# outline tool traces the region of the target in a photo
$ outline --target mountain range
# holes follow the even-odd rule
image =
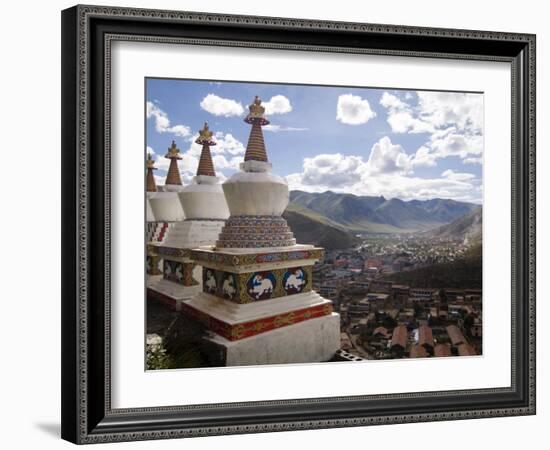
[[[321,193],[312,193],[300,191],[291,191],[287,213],[295,213],[330,227],[356,234],[365,232],[372,233],[398,233],[421,232],[435,229],[448,224],[464,216],[479,207],[479,205],[447,199],[436,198],[428,200],[416,200],[406,201],[395,198],[387,199],[381,196],[359,196],[328,191]]]

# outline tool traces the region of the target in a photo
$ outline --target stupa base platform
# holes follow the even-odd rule
[[[164,279],[161,274],[158,276],[149,276],[147,279],[147,298],[156,301],[161,302],[172,310],[177,311],[181,311],[181,306],[184,301],[187,301],[201,291],[201,287],[199,284],[192,286],[184,286],[174,282]]]
[[[288,327],[300,322],[306,321],[315,318],[330,315],[333,311],[331,301],[323,298],[313,290],[308,292],[275,299],[246,304],[235,303],[206,293],[201,292],[191,299],[182,303],[182,313],[189,317],[201,323],[209,330],[231,341],[238,340],[264,333],[279,328]]]
[[[231,341],[214,333],[205,338],[208,344],[214,346],[219,359],[216,363],[222,366],[235,366],[277,364],[325,362],[333,358],[340,346],[340,316],[336,312],[331,314],[275,329],[271,331],[235,341]]]

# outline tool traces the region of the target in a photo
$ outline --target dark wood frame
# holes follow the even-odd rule
[[[90,6],[76,6],[62,12],[62,427],[62,438],[77,443],[86,443],[318,428],[535,414],[535,35],[522,34],[242,16]],[[502,388],[404,394],[322,398],[225,404],[146,408],[118,410],[111,408],[110,395],[110,99],[110,43],[114,40],[137,40],[162,43],[190,42],[199,45],[218,45],[459,59],[506,61],[512,65],[512,76],[512,386]]]

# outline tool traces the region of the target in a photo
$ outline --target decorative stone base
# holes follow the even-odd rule
[[[151,276],[147,277],[147,298],[159,301],[167,306],[171,309],[176,311],[180,311],[182,302],[188,300],[201,291],[202,287],[198,284],[194,286],[186,286],[164,279],[161,274],[160,276]]]
[[[340,317],[336,312],[326,316],[309,320],[236,341],[230,341],[220,336],[215,334],[205,339],[209,345],[213,345],[219,349],[220,360],[216,362],[223,366],[233,366],[298,363],[324,362],[331,360],[340,347]]]
[[[282,298],[247,304],[240,304],[225,300],[203,292],[182,304],[182,312],[189,317],[205,325],[210,330],[230,341],[240,340],[248,337],[265,333],[278,328],[288,328],[298,323],[320,317],[332,314],[332,301],[323,298],[313,291],[307,293],[292,295]]]
[[[231,216],[227,221],[220,234],[216,244],[216,248],[245,248],[284,247],[296,245],[296,241],[286,221],[283,217],[275,216]]]
[[[163,262],[161,258],[157,255],[155,254],[148,254],[146,258],[146,271],[148,275],[162,275],[162,268]]]

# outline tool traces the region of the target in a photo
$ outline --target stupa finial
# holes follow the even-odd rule
[[[147,169],[147,173],[146,184],[147,192],[157,192],[157,188],[156,183],[153,172],[153,170],[157,170],[158,169],[154,166],[155,162],[152,158],[152,154],[148,152],[147,157],[146,165]]]
[[[182,159],[179,148],[177,146],[175,140],[172,140],[172,144],[168,149],[168,151],[164,158],[171,159],[165,183],[167,185],[182,185],[182,183],[177,161]]]
[[[203,129],[199,131],[199,136],[195,142],[200,145],[202,145],[202,149],[196,175],[199,176],[211,176],[215,177],[216,175],[214,168],[210,150],[210,146],[216,145],[216,142],[212,138],[214,133],[210,130],[207,122],[205,122]]]
[[[173,159],[182,159],[182,156],[180,155],[180,151],[176,144],[175,140],[172,140],[171,146],[168,149],[168,151],[164,158]]]
[[[155,161],[152,159],[152,155],[153,154],[149,153],[147,155],[147,169],[157,170],[157,168],[153,165],[155,165]]]
[[[262,104],[260,97],[256,96],[253,102],[249,107],[249,113],[244,120],[247,123],[251,124],[252,126],[245,154],[244,161],[252,160],[266,162],[268,161],[263,135],[261,128],[263,126],[269,124],[269,122],[265,117],[265,108]]]

